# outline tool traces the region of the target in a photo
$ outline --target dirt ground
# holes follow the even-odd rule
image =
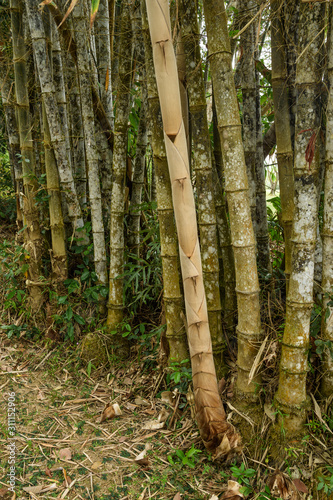
[[[293,495],[281,498],[330,498],[317,489],[320,474],[330,480],[328,467],[333,465],[331,439],[313,431],[305,452],[295,447],[288,452],[290,456],[272,467],[267,439],[270,417],[265,413],[259,429],[254,427],[249,418],[240,414],[228,403],[230,420],[237,422],[247,418],[248,436],[242,459],[243,463],[223,465],[214,462],[204,450],[185,395],[166,387],[166,372],[142,361],[132,360],[126,365],[116,365],[111,369],[87,370],[80,360],[79,349],[56,343],[36,344],[28,340],[8,339],[4,333],[0,336],[1,440],[1,470],[0,499],[41,498],[107,500],[181,499],[214,500],[225,498],[228,480],[237,480],[243,488],[244,497],[260,499],[280,498],[266,489],[277,465],[288,475],[297,487]],[[14,461],[14,492],[7,490],[10,485],[11,461]],[[8,411],[15,406],[15,421],[8,419]]]

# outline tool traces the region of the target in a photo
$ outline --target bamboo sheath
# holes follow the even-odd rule
[[[196,416],[201,436],[207,449],[217,456],[227,456],[239,449],[240,439],[231,425],[226,422],[226,417],[218,390],[209,327],[206,300],[202,272],[200,249],[198,238],[195,205],[189,169],[188,153],[185,129],[183,122],[176,62],[172,41],[168,0],[146,0],[149,24],[152,43],[155,71],[161,106],[165,142],[168,161],[177,231],[178,235],[188,331],[188,338],[192,367]]]

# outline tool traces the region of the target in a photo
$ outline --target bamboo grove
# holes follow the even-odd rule
[[[230,370],[230,353],[236,348],[234,405],[247,410],[260,409],[267,384],[266,370],[271,346],[276,345],[279,362],[270,401],[278,415],[276,430],[286,436],[302,435],[311,402],[308,389],[310,377],[315,398],[327,398],[333,394],[333,237],[333,141],[333,59],[332,6],[329,2],[293,0],[213,0],[191,1],[139,0],[55,0],[3,0],[1,10],[0,83],[4,129],[16,202],[17,241],[22,243],[27,264],[26,281],[30,311],[39,322],[54,310],[48,291],[64,295],[69,277],[82,282],[82,254],[93,271],[95,305],[92,313],[100,317],[109,346],[126,359],[132,346],[121,327],[131,314],[138,323],[142,314],[158,313],[158,322],[165,324],[160,347],[169,362],[191,359],[196,418],[204,445],[217,457],[229,458],[242,450],[240,434],[227,422],[217,383]],[[275,259],[276,247],[267,213],[265,162],[269,154],[277,161],[280,192],[278,223],[281,229],[284,259]],[[147,297],[150,277],[130,279],[153,258],[161,265],[161,290],[152,304],[137,297]],[[99,345],[98,335],[92,332],[82,343],[82,357],[88,344],[94,359]],[[314,338],[312,323],[315,309],[322,322]],[[268,317],[279,325],[280,330],[268,327]],[[150,263],[149,277],[160,271]],[[134,298],[127,295],[130,288],[135,289]]]

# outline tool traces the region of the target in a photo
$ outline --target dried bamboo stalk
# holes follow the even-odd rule
[[[188,338],[192,368],[196,416],[201,436],[207,449],[217,456],[227,457],[240,449],[240,438],[231,425],[227,423],[224,409],[218,391],[208,319],[208,315],[203,281],[200,250],[198,238],[195,205],[189,169],[188,154],[185,129],[183,122],[176,62],[172,41],[168,0],[146,0],[149,24],[153,50],[154,63],[162,113],[164,136],[167,154],[178,237],[188,331]]]

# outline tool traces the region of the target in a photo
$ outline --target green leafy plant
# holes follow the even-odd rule
[[[174,453],[167,456],[169,463],[174,466],[181,466],[179,467],[187,466],[191,468],[195,468],[196,464],[198,461],[198,456],[202,451],[195,448],[193,443],[191,447],[188,451],[184,452],[178,448]]]
[[[332,494],[333,492],[333,467],[329,466],[326,466],[327,473],[319,477],[319,479],[317,487],[317,491],[321,491],[327,495],[327,496]]]
[[[169,366],[169,372],[167,375],[167,385],[173,383],[174,385],[180,392],[185,393],[187,392],[189,382],[192,380],[192,371],[189,365],[189,360],[187,359],[180,362],[172,361]]]
[[[246,469],[244,463],[242,463],[239,467],[235,465],[230,468],[231,471],[233,476],[240,485],[243,485],[241,489],[241,492],[246,496],[248,496],[252,491],[253,493],[253,488],[251,485],[250,479],[254,477],[256,474],[256,470],[251,468]]]

